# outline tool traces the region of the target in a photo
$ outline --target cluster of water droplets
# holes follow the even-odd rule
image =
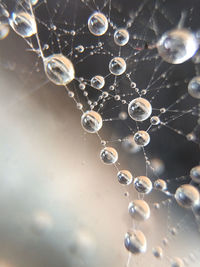
[[[76,101],[73,92],[68,89],[68,85],[75,81],[79,83],[79,89],[83,91],[87,98],[86,86],[90,85],[92,88],[102,92],[100,99],[102,101],[110,96],[110,92],[115,91],[115,84],[111,85],[108,90],[105,77],[98,73],[91,78],[89,82],[85,82],[84,79],[76,77],[76,69],[72,59],[62,53],[52,54],[47,57],[44,56],[39,39],[38,39],[39,53],[44,65],[44,70],[46,75],[50,81],[57,85],[63,86],[68,90],[68,95]],[[154,45],[149,49],[155,49],[161,58],[166,62],[173,64],[180,64],[188,60],[194,56],[198,49],[199,43],[194,33],[187,29],[177,27],[164,33]],[[100,151],[100,158],[103,163],[108,165],[112,164],[116,166],[117,172],[116,176],[119,183],[123,186],[133,186],[138,193],[139,197],[143,197],[155,190],[168,193],[168,186],[166,181],[162,179],[156,179],[153,184],[151,179],[143,174],[135,177],[129,170],[118,170],[117,164],[118,158],[118,152],[116,148],[107,145],[102,141],[103,148]],[[150,121],[151,126],[159,126],[162,122],[159,115],[154,114],[151,101],[145,98],[146,90],[139,94],[139,96],[128,101],[122,100],[119,94],[114,95],[115,101],[119,101],[126,106],[126,110],[119,114],[120,121],[128,118],[139,124],[148,120]],[[38,36],[37,29],[37,25],[31,5],[28,11],[17,9],[11,14],[5,14],[9,18],[8,23],[0,24],[0,39],[6,38],[10,31],[10,27],[20,36],[26,39],[34,35]],[[188,184],[183,184],[177,188],[174,197],[179,206],[184,208],[191,209],[196,216],[200,216],[200,196],[199,191],[194,185]],[[82,112],[81,119],[81,125],[86,132],[98,134],[102,128],[104,123],[104,119],[98,111],[94,111],[95,104],[89,102],[90,109],[84,111],[82,104],[76,102],[77,106]],[[151,139],[149,131],[139,128],[121,141],[123,146],[128,152],[133,153],[137,152],[149,144]],[[145,253],[147,249],[147,240],[144,233],[140,230],[131,228],[125,235],[124,240],[124,244],[127,250],[133,254]],[[99,11],[95,11],[89,17],[87,23],[87,27],[90,34],[98,38],[107,34],[111,23],[107,15]],[[149,219],[151,212],[149,205],[144,199],[132,199],[128,205],[128,213],[132,219],[141,222]],[[130,77],[127,71],[129,61],[120,54],[112,56],[108,66],[109,74],[115,77],[122,76]],[[130,36],[128,28],[115,28],[113,36],[114,44],[120,48],[129,44]],[[188,94],[194,98],[200,99],[200,76],[196,76],[188,82]],[[200,184],[200,166],[194,166],[190,172],[191,179],[195,184]],[[163,252],[162,247],[158,246],[153,248],[152,253],[157,258],[163,258]],[[179,267],[183,266],[183,261],[178,258],[174,258],[171,263],[172,267]],[[75,48],[78,53],[84,53],[85,47],[80,45]],[[138,90],[135,83],[131,82],[132,88]],[[31,1],[32,6],[36,5],[38,1]],[[165,113],[164,107],[159,113]],[[153,168],[156,173],[156,165]],[[154,205],[158,208],[160,206]]]

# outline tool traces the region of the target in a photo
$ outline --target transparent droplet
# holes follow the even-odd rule
[[[125,234],[124,244],[127,250],[134,254],[136,254],[145,253],[147,248],[147,243],[146,238],[142,231],[138,230],[130,230]]]
[[[129,34],[127,30],[122,28],[118,29],[117,29],[114,34],[114,42],[119,46],[123,46],[127,44],[129,40]]]
[[[105,84],[105,81],[103,76],[97,75],[95,76],[91,79],[91,86],[94,88],[99,90],[103,88]]]
[[[150,120],[150,121],[152,125],[156,125],[160,124],[160,118],[157,116],[152,116]]]
[[[0,23],[0,40],[1,40],[5,39],[8,35],[10,31],[10,28],[8,24],[6,24]]]
[[[125,185],[130,185],[132,183],[133,179],[133,177],[130,171],[126,170],[122,170],[118,172],[117,175],[119,183]]]
[[[81,124],[84,130],[90,133],[95,133],[99,131],[102,127],[103,123],[102,122],[102,118],[100,114],[96,112],[91,110],[92,111],[87,111],[84,113],[83,114],[81,118]]]
[[[13,12],[9,21],[12,28],[16,33],[24,38],[29,37],[30,37],[35,34],[36,34],[37,30],[35,19],[32,15],[26,12],[16,12],[18,13]]]
[[[79,53],[83,53],[85,49],[83,45],[79,45],[75,48]]]
[[[150,179],[148,177],[144,176],[139,176],[134,179],[134,184],[135,188],[139,193],[148,194],[151,192],[152,188],[152,183]]]
[[[178,187],[178,188],[175,193],[175,198],[178,204],[183,207],[186,208],[191,208],[193,206],[197,205],[199,203],[200,199],[199,191],[193,186],[189,184],[185,184]]]
[[[152,112],[152,107],[149,101],[143,98],[139,97],[139,98],[134,99],[129,103],[128,108],[128,113],[131,118],[136,121],[143,121],[150,117],[150,116]]]
[[[122,75],[126,70],[126,63],[124,59],[120,57],[116,57],[112,59],[111,60],[109,64],[109,71],[114,75],[119,76],[117,75]]]
[[[200,165],[193,167],[190,172],[190,176],[193,181],[199,184],[200,182]]]
[[[123,147],[126,152],[127,150],[127,152],[132,154],[133,153],[137,153],[141,148],[141,147],[137,145],[134,139],[134,136],[132,135],[130,135],[128,136],[122,140],[122,147]]]
[[[163,256],[163,249],[159,246],[157,247],[156,247],[152,249],[153,255],[157,258],[162,258]]]
[[[200,76],[197,76],[195,77],[189,82],[188,87],[188,92],[191,96],[195,98],[200,99]]]
[[[70,83],[74,78],[75,74],[74,69],[74,67],[72,63],[68,58],[61,54],[54,54],[44,59],[44,66],[45,72],[50,81],[58,85],[66,85]]]
[[[157,44],[158,53],[166,62],[174,64],[179,64],[184,62],[191,58],[194,55],[198,48],[198,43],[193,33],[186,29],[178,29],[178,28],[167,32],[163,34]]]
[[[88,22],[88,28],[91,33],[96,36],[101,36],[105,34],[108,28],[108,21],[106,17],[103,13],[97,12],[95,12],[89,17]]]
[[[143,200],[135,200],[131,202],[130,202],[128,207],[128,211],[132,218],[138,221],[142,221],[147,220],[150,216],[150,210],[149,206],[147,202]]]
[[[154,183],[154,188],[161,191],[165,191],[167,189],[167,185],[165,181],[162,179],[157,179]]]
[[[103,163],[108,164],[113,164],[117,162],[118,158],[118,154],[116,150],[117,149],[115,149],[112,147],[106,147],[102,149],[100,153],[100,157],[103,162]]]
[[[135,142],[138,146],[144,146],[148,145],[150,141],[150,137],[148,133],[145,131],[141,130],[139,131],[134,134],[134,138]]]
[[[175,258],[171,261],[171,267],[184,267],[184,263],[183,260],[177,257]]]

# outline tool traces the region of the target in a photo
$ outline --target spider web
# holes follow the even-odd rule
[[[1,67],[10,71],[23,78],[23,83],[28,85],[31,79],[35,79],[36,85],[31,91],[39,90],[42,86],[50,82],[45,75],[43,68],[42,56],[46,57],[57,53],[61,53],[70,59],[74,64],[76,76],[75,80],[64,88],[66,92],[74,101],[77,107],[82,113],[88,110],[95,110],[102,116],[104,130],[97,134],[102,147],[109,146],[115,147],[120,154],[119,161],[114,165],[117,173],[123,166],[131,171],[135,177],[139,175],[147,175],[153,182],[159,178],[163,179],[167,182],[168,190],[163,193],[153,190],[150,196],[144,197],[151,207],[151,217],[148,223],[137,224],[133,221],[133,228],[142,229],[147,238],[149,248],[146,254],[135,258],[131,254],[127,255],[127,266],[144,266],[150,257],[152,261],[152,266],[169,266],[171,258],[180,257],[190,266],[199,266],[199,247],[195,248],[199,241],[199,218],[195,217],[191,211],[185,211],[177,205],[174,199],[174,192],[180,185],[191,181],[189,174],[191,168],[199,163],[200,124],[199,117],[199,102],[188,94],[187,85],[191,78],[199,74],[199,65],[198,52],[192,60],[180,65],[171,65],[163,61],[159,56],[155,47],[156,42],[164,32],[181,24],[193,31],[198,30],[198,1],[176,1],[172,4],[168,1],[135,1],[87,0],[63,1],[39,0],[36,5],[31,5],[29,1],[17,1],[1,1],[1,8],[11,12],[19,8],[34,15],[37,25],[37,34],[29,38],[24,39],[27,44],[24,49],[35,53],[34,62],[29,69],[16,68],[14,60],[11,64],[7,57],[1,59]],[[144,96],[152,105],[152,115],[160,118],[161,123],[157,125],[152,125],[149,120],[137,123],[130,118],[127,113],[127,106],[132,99]],[[94,36],[89,32],[87,23],[89,16],[95,11],[99,11],[106,15],[109,23],[109,28],[105,35],[100,37]],[[139,130],[145,130],[150,134],[151,140],[149,145],[133,152],[127,149],[128,136],[132,136]],[[123,57],[126,62],[127,68],[124,74],[120,76],[115,76],[111,74],[108,67],[111,59],[117,56]],[[121,48],[115,44],[113,37],[115,30],[121,27],[126,28],[130,36],[128,44]],[[97,90],[92,87],[90,80],[94,75],[102,75],[106,81],[103,90]],[[128,203],[135,198],[141,198],[130,185],[124,192]],[[153,256],[152,249],[157,246],[162,247],[164,256],[161,262]],[[163,224],[163,229],[157,234],[156,230],[157,224]],[[138,160],[138,166],[132,166],[132,161],[136,156]],[[193,244],[187,242],[189,236],[193,238]],[[151,233],[156,233],[154,237]]]

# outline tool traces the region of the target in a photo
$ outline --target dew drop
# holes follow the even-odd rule
[[[131,118],[136,121],[143,121],[147,119],[151,115],[152,111],[152,107],[149,101],[143,98],[139,97],[139,98],[134,99],[129,103],[128,108],[128,113]]]
[[[61,54],[54,54],[46,58],[44,58],[44,66],[45,72],[50,81],[51,81],[57,85],[66,85],[70,83],[74,78],[75,73],[74,72],[74,67],[72,63],[68,58]]]
[[[161,191],[165,191],[167,189],[167,185],[165,181],[162,179],[157,179],[154,183],[154,188]]]
[[[124,244],[127,250],[134,254],[136,254],[145,253],[147,248],[147,243],[146,238],[142,231],[138,230],[130,230],[125,234]]]
[[[150,137],[148,133],[145,131],[141,130],[139,131],[134,134],[134,138],[135,142],[138,146],[146,146],[148,145],[150,141]]]
[[[195,37],[195,35],[188,30],[186,29],[174,29],[172,30],[167,32],[163,34],[157,44],[158,53],[166,62],[174,64],[179,64],[184,62],[191,58],[194,55],[198,48],[198,43]]]
[[[118,154],[116,150],[117,149],[115,149],[112,147],[106,147],[102,149],[100,153],[100,157],[103,162],[103,163],[108,164],[113,164],[117,162],[118,158]]]
[[[103,76],[97,75],[95,76],[91,79],[91,86],[94,88],[99,90],[103,88],[105,84],[105,81]]]
[[[88,28],[91,33],[96,36],[101,36],[105,34],[108,28],[108,21],[106,17],[103,13],[97,12],[95,12],[89,17],[88,22]]]
[[[30,14],[26,12],[13,12],[9,21],[12,28],[17,34],[24,38],[29,37],[33,36],[32,35],[36,34],[37,30],[36,22],[35,21],[34,17]]]
[[[139,176],[134,179],[134,184],[135,188],[139,193],[148,194],[151,192],[152,188],[152,183],[150,179],[148,177],[144,176]]]
[[[188,93],[194,98],[200,99],[200,76],[197,76],[195,77],[189,82],[188,87]]]
[[[175,193],[175,198],[178,204],[183,207],[186,208],[190,208],[198,204],[200,200],[200,195],[198,190],[193,186],[189,184],[186,184],[179,186]]]
[[[87,111],[84,113],[83,114],[81,118],[81,124],[84,130],[90,133],[96,133],[101,129],[103,124],[102,122],[102,118],[100,114],[96,112],[91,110],[92,111]]]
[[[200,184],[200,165],[193,167],[190,172],[190,176],[193,181],[199,184]]]
[[[115,41],[116,45],[121,46],[123,46],[127,44],[129,40],[129,34],[127,30],[122,28],[121,29],[117,29],[114,34],[114,43]]]
[[[184,262],[181,260],[183,259],[181,259],[177,257],[178,258],[174,258],[171,263],[171,267],[184,267]]]
[[[120,57],[116,57],[112,59],[111,60],[109,64],[109,71],[114,75],[118,76],[123,74],[126,70],[126,63],[124,59]]]
[[[153,255],[157,258],[162,258],[163,256],[163,249],[162,248],[158,246],[159,247],[156,247],[152,249]]]
[[[160,118],[157,116],[152,116],[150,119],[151,124],[154,125],[159,125],[160,123]]]
[[[122,170],[118,172],[117,175],[118,180],[120,184],[125,185],[130,185],[132,183],[133,179],[133,177],[130,171],[126,170]]]
[[[131,202],[130,202],[128,207],[128,211],[132,218],[138,221],[142,221],[147,220],[150,216],[150,210],[149,206],[146,201],[142,200],[135,200]]]

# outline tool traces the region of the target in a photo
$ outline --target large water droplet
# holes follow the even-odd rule
[[[116,57],[112,59],[111,60],[109,64],[109,71],[114,75],[119,76],[117,75],[122,75],[126,70],[126,63],[124,59],[120,57]]]
[[[58,85],[66,85],[70,83],[74,78],[75,73],[74,71],[74,67],[72,63],[68,58],[61,54],[54,54],[44,59],[44,66],[45,72],[48,78],[54,83]]]
[[[178,187],[178,188],[175,193],[175,198],[178,204],[183,207],[186,208],[191,208],[193,206],[197,205],[199,203],[200,199],[199,191],[193,186],[189,184],[185,184]]]
[[[191,96],[195,98],[200,99],[200,76],[196,76],[198,77],[195,77],[189,82],[188,87],[188,92]]]
[[[96,36],[100,36],[106,33],[106,32],[108,28],[108,21],[106,17],[103,13],[97,12],[96,12],[90,16],[88,20],[88,28],[91,33]]]
[[[117,162],[118,158],[118,154],[116,150],[117,149],[115,149],[112,147],[106,147],[102,149],[100,153],[100,157],[103,162],[103,163],[108,164],[113,164]]]
[[[179,64],[184,62],[191,58],[194,55],[198,48],[198,43],[193,33],[186,29],[174,29],[165,33],[164,33],[160,39],[157,44],[158,53],[166,62],[174,64]]]
[[[134,181],[134,185],[136,190],[140,193],[147,194],[151,192],[152,188],[152,183],[150,179],[148,177],[144,176],[139,176],[135,178]]]
[[[138,121],[143,121],[150,117],[150,116],[152,112],[152,107],[149,101],[143,98],[139,97],[139,98],[134,99],[129,103],[128,107],[128,111],[129,115],[133,120]]]
[[[92,111],[87,111],[84,113],[83,114],[81,118],[81,124],[84,129],[85,130],[90,133],[95,133],[99,131],[101,129],[102,125],[102,118],[100,114],[96,112],[91,110]]]
[[[114,34],[114,39],[115,43],[119,46],[123,46],[127,44],[129,40],[129,34],[127,30],[125,29],[120,28],[122,29],[117,29]]]
[[[128,251],[129,251],[134,254],[136,254],[145,253],[147,248],[147,243],[145,235],[139,230],[130,230],[125,234],[124,244]]]
[[[13,12],[10,21],[9,19],[10,25],[15,32],[24,38],[29,37],[30,37],[35,34],[36,34],[37,30],[35,19],[32,15],[26,12]]]
[[[142,200],[135,200],[131,202],[130,201],[128,208],[129,213],[133,219],[137,220],[138,221],[142,221],[147,220],[150,216],[150,210],[149,206],[146,201]]]

